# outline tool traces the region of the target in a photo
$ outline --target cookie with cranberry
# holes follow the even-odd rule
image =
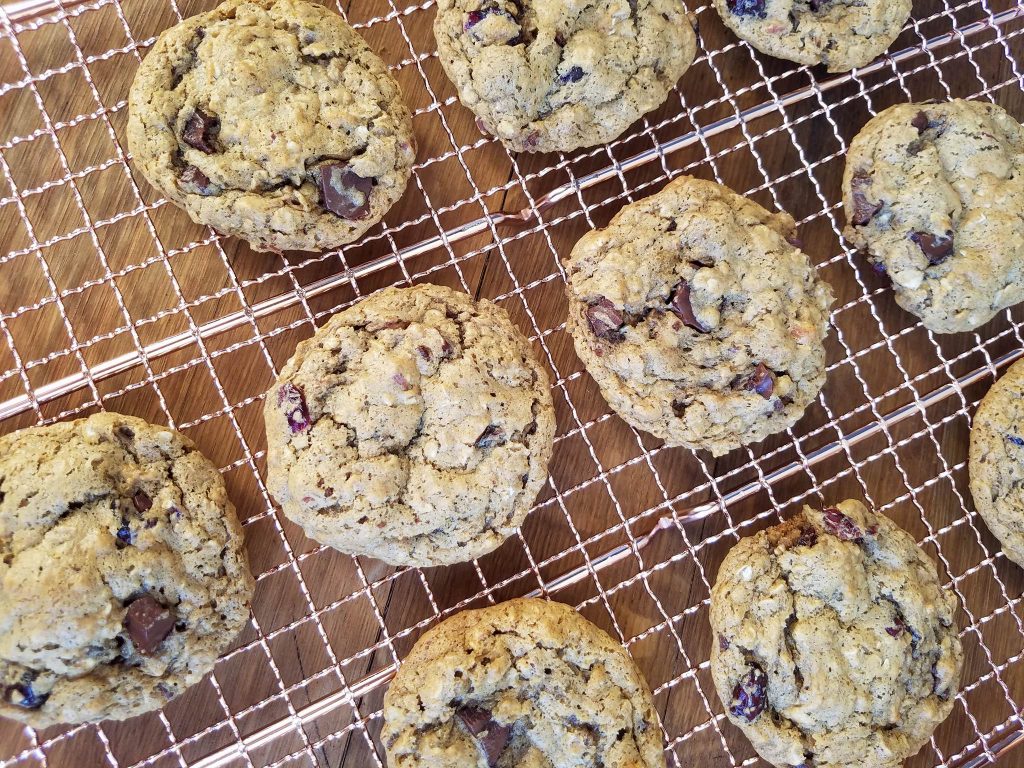
[[[794,220],[785,213],[774,214],[719,184],[682,176],[655,195],[622,208],[605,229],[590,232],[577,243],[567,264],[569,311],[567,324],[578,354],[610,406],[630,424],[675,445],[707,449],[717,456],[793,425],[817,395],[825,380],[825,342],[832,294],[796,243]]]
[[[988,528],[998,539],[1007,558],[1024,567],[1024,431],[1020,428],[1024,421],[1024,361],[1018,361],[996,382],[981,401],[971,427],[969,461],[970,487],[975,506]]]
[[[728,718],[744,733],[762,758],[781,768],[805,765],[820,768],[895,768],[926,744],[933,731],[953,710],[964,656],[954,618],[956,598],[941,586],[934,564],[910,536],[887,517],[871,511],[858,501],[848,500],[820,511],[807,507],[791,519],[738,542],[724,559],[711,595],[710,620],[713,632],[711,673]]]
[[[339,15],[306,0],[227,0],[212,11],[191,17],[163,33],[140,67],[130,92],[128,136],[135,163],[154,187],[184,209],[197,222],[246,240],[257,250],[325,250],[353,241],[379,220],[401,196],[410,177],[414,148],[410,113],[384,63]]]
[[[335,315],[310,339],[301,343],[265,399],[265,417],[268,446],[268,486],[285,513],[313,539],[347,553],[374,557],[396,565],[434,566],[470,560],[494,550],[521,525],[546,477],[556,427],[549,380],[527,341],[499,306],[444,287],[425,284],[409,288],[384,290]]]
[[[443,621],[420,638],[400,668],[384,699],[382,739],[391,768],[491,768],[498,766],[641,768],[665,768],[660,722],[646,682],[623,647],[569,606],[537,599],[518,599],[477,610],[467,610]]]
[[[35,727],[126,718],[160,707],[212,670],[215,660],[247,622],[254,583],[248,569],[241,528],[218,471],[183,434],[131,417],[103,412],[81,420],[22,430],[0,438],[0,714]]]
[[[758,50],[769,55],[807,65],[825,64],[830,72],[843,72],[866,65],[889,48],[910,16],[912,8],[912,0],[866,0],[854,3],[847,0],[714,0],[714,5],[723,21],[735,34]]]
[[[612,141],[644,114],[661,105],[694,58],[697,38],[681,0],[544,0],[439,0],[434,29],[441,64],[457,89],[461,102],[478,116],[478,126],[498,137],[512,150],[536,152],[567,151]]]
[[[1024,127],[997,104],[956,100],[938,104],[902,104],[890,107],[867,123],[850,145],[843,182],[844,203],[847,221],[845,236],[891,277],[897,304],[920,318],[927,329],[940,333],[971,331],[992,319],[1000,311],[1024,299]]]

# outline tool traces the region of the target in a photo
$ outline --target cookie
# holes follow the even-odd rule
[[[246,240],[257,250],[326,250],[353,241],[378,221],[403,194],[415,155],[410,113],[384,63],[339,15],[305,0],[227,0],[213,10],[187,19],[162,34],[140,67],[130,91],[128,136],[135,163],[152,185],[187,212],[194,221]]]
[[[1007,558],[1024,567],[1024,441],[1024,361],[1018,361],[996,382],[982,400],[973,421],[970,436],[969,469],[971,491],[976,509],[991,532],[998,538]]]
[[[845,72],[866,65],[885,51],[892,44],[911,15],[912,0],[869,0],[853,3],[842,0],[714,0],[714,6],[725,24],[738,36],[765,54],[806,65],[824,64],[832,73]]]
[[[556,425],[548,378],[529,345],[500,307],[441,286],[423,285],[384,290],[335,315],[314,337],[300,344],[266,398],[265,411],[268,445],[268,486],[286,515],[318,541],[350,554],[369,555],[395,565],[433,566],[470,560],[494,550],[521,525],[547,475]]]
[[[694,58],[697,40],[684,6],[680,0],[480,0],[439,0],[434,29],[441,64],[457,89],[461,102],[478,116],[478,127],[499,137],[510,150],[536,152],[567,151],[612,141],[645,113],[661,105]]]
[[[959,100],[936,104],[903,104],[890,107],[868,122],[850,145],[843,182],[844,204],[848,223],[844,235],[858,248],[866,251],[872,262],[891,276],[897,304],[920,318],[926,328],[941,334],[973,330],[988,321],[1003,309],[1024,300],[1024,126],[994,104]]]
[[[606,229],[589,232],[575,246],[567,266],[568,326],[578,354],[610,406],[629,424],[663,439],[667,444],[707,449],[717,456],[743,444],[756,442],[795,423],[817,395],[825,379],[824,345],[832,293],[796,245],[794,220],[786,214],[773,214],[719,184],[682,176],[655,195],[622,208]]]
[[[745,734],[761,757],[780,768],[805,765],[820,768],[895,768],[927,742],[936,726],[950,714],[958,688],[963,656],[954,618],[956,599],[940,586],[935,566],[910,536],[885,516],[868,510],[858,501],[849,500],[821,511],[808,508],[784,523],[741,540],[725,557],[711,595],[710,617],[714,638],[710,665],[715,686],[729,719]]]
[[[607,768],[665,768],[660,722],[646,683],[624,648],[570,607],[537,599],[518,599],[481,609],[461,612],[423,634],[402,664],[384,699],[382,739],[391,768],[475,768],[526,766],[557,768],[600,766]]]
[[[35,727],[126,718],[161,707],[213,669],[214,662],[247,621],[254,583],[247,566],[242,531],[218,470],[181,433],[132,417],[103,412],[84,419],[27,429],[0,438],[0,714]]]

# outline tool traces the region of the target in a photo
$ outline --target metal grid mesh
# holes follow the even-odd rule
[[[1001,0],[923,2],[889,56],[853,74],[828,78],[763,57],[725,33],[709,6],[691,7],[702,30],[699,57],[667,104],[612,144],[569,156],[514,157],[476,131],[438,68],[430,31],[432,1],[400,8],[393,0],[339,2],[338,7],[392,66],[412,107],[421,150],[409,191],[382,226],[342,252],[295,258],[261,256],[192,224],[132,174],[123,138],[126,87],[142,54],[162,29],[212,2],[24,0],[0,8],[0,430],[53,421],[101,407],[135,413],[186,431],[220,465],[243,517],[258,587],[252,621],[210,677],[161,711],[132,722],[35,731],[0,725],[0,765],[381,766],[380,698],[400,659],[424,630],[454,611],[528,593],[570,602],[625,643],[650,681],[664,725],[669,764],[753,765],[759,761],[741,736],[726,723],[708,676],[707,598],[716,566],[735,539],[775,522],[802,503],[857,496],[892,516],[920,540],[960,599],[967,668],[954,713],[911,765],[973,765],[993,759],[1021,737],[1024,580],[979,523],[965,490],[968,416],[996,371],[1022,354],[1024,314],[1012,310],[977,333],[938,338],[893,308],[890,290],[840,239],[838,180],[849,139],[870,115],[896,101],[974,97],[1020,106],[1024,74],[1024,4]],[[529,333],[554,382],[559,428],[550,480],[522,531],[494,555],[451,569],[401,570],[320,548],[275,511],[264,484],[260,397],[293,347],[332,313],[382,285],[420,280],[441,282],[493,298]],[[661,444],[628,428],[610,413],[574,356],[564,326],[562,258],[580,234],[683,171],[711,178],[797,217],[808,252],[836,291],[827,388],[796,429],[718,462]]]

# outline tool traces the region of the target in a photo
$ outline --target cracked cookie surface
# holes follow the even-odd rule
[[[400,668],[385,697],[382,738],[392,768],[444,768],[533,766],[551,768],[665,768],[660,722],[646,682],[623,647],[569,606],[536,599],[517,599],[482,609],[465,611],[443,621],[420,638]]]
[[[843,72],[866,65],[889,48],[910,16],[912,8],[912,0],[714,0],[714,5],[725,24],[739,37],[765,54],[807,65],[825,64],[830,72]]]
[[[248,570],[241,527],[217,469],[181,434],[133,417],[103,412],[81,420],[28,429],[0,437],[0,653],[1,714],[40,729],[53,724],[121,719],[159,708],[204,676],[248,619],[253,580]]]
[[[1024,428],[1024,361],[1018,361],[1008,369],[983,398],[972,423],[970,438],[969,467],[971,493],[977,510],[992,533],[998,538],[1007,557],[1024,568]]]
[[[577,352],[610,406],[627,422],[674,445],[708,449],[716,456],[795,424],[825,382],[825,340],[832,294],[796,245],[794,220],[786,214],[773,214],[721,185],[682,176],[657,194],[622,208],[606,228],[588,233],[575,245],[568,266],[569,327]]]
[[[141,65],[131,89],[128,135],[135,163],[158,190],[187,211],[194,221],[246,240],[257,250],[326,250],[356,239],[382,218],[402,194],[410,175],[415,152],[410,113],[384,63],[340,16],[316,4],[299,0],[228,0],[210,12],[191,17],[163,33]]]
[[[430,566],[471,560],[495,549],[521,525],[546,477],[556,425],[548,378],[528,343],[501,308],[444,287],[426,284],[404,289],[388,288],[335,315],[310,339],[301,343],[267,396],[265,414],[268,442],[268,485],[287,516],[304,528],[308,536],[348,553],[368,555],[396,565]]]
[[[694,58],[697,40],[683,4],[678,0],[548,0],[439,0],[434,28],[441,64],[457,89],[462,103],[476,114],[481,128],[499,137],[512,151],[567,151],[611,141],[645,113],[661,105]]]
[[[868,122],[851,143],[842,184],[847,224],[844,235],[892,278],[897,304],[920,318],[926,327],[938,333],[968,332],[990,320],[997,312],[1024,300],[1024,128],[1002,108],[992,104],[957,100],[939,104],[902,104],[890,107]]]
[[[711,595],[710,621],[713,632],[711,669],[717,691],[731,721],[744,732],[760,755],[775,766],[894,768],[919,750],[952,709],[959,684],[963,655],[954,618],[956,599],[940,586],[935,566],[910,536],[884,515],[876,514],[857,501],[849,500],[819,512],[809,507],[782,524],[741,540],[725,557]]]

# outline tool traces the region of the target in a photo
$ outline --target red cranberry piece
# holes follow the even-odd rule
[[[392,380],[397,387],[403,391],[409,391],[412,387],[412,386],[406,377],[401,373],[396,373],[392,375]]]
[[[564,74],[559,77],[559,82],[563,84],[580,82],[579,81],[584,77],[585,73],[582,67],[574,65]]]
[[[797,541],[798,545],[810,547],[815,545],[818,540],[818,535],[816,530],[808,526],[801,528],[801,532]]]
[[[923,134],[929,127],[929,119],[927,115],[924,111],[919,111],[911,122],[911,126],[917,129],[919,135]]]
[[[727,0],[727,5],[729,9],[734,15],[741,16],[756,16],[763,19],[767,17],[765,6],[765,0]]]
[[[136,510],[140,513],[144,513],[150,510],[153,505],[152,500],[146,492],[142,490],[137,490],[132,498],[133,504]]]
[[[508,742],[511,731],[510,727],[499,723],[492,719],[492,713],[485,709],[470,706],[459,709],[456,713],[466,730],[476,741],[487,757],[488,765],[493,768],[497,763]]]
[[[185,122],[182,133],[182,140],[188,145],[206,154],[213,154],[217,151],[214,142],[214,138],[219,128],[219,120],[197,107]]]
[[[744,389],[755,392],[763,397],[767,400],[772,396],[774,388],[775,378],[773,372],[766,367],[763,363],[758,363],[753,374],[748,378],[744,384]]]
[[[340,163],[327,163],[319,167],[318,185],[321,196],[321,205],[336,215],[349,220],[360,220],[366,218],[370,212],[371,191],[374,185],[374,179],[360,177],[351,170],[348,165]]]
[[[623,323],[622,313],[606,297],[600,297],[589,305],[586,311],[586,316],[591,329],[597,337],[613,343],[621,342],[623,337],[620,329]]]
[[[866,194],[866,189],[872,185],[872,178],[867,172],[859,171],[852,176],[851,185],[853,204],[854,209],[851,221],[856,226],[863,226],[868,224],[884,205],[880,202],[876,204],[869,201]]]
[[[288,424],[292,434],[298,433],[308,429],[311,425],[310,419],[304,395],[301,389],[290,383],[286,383],[278,390],[278,406],[284,408]]]
[[[905,622],[901,616],[897,615],[894,620],[894,624],[885,628],[885,631],[894,638],[899,636],[907,629]]]
[[[747,673],[738,681],[733,690],[729,710],[732,715],[749,723],[753,722],[763,711],[766,703],[768,678],[766,674],[760,666],[752,663],[749,667]]]
[[[948,230],[945,235],[935,235],[925,232],[913,232],[909,238],[919,246],[931,265],[940,264],[954,253],[953,232]]]
[[[487,426],[476,440],[474,444],[477,448],[485,449],[504,444],[506,441],[506,436],[504,430],[498,425],[491,424]]]
[[[827,531],[841,540],[846,541],[860,541],[863,537],[863,533],[854,521],[836,508],[830,507],[823,510],[824,521],[824,525]]]
[[[684,324],[701,333],[707,333],[708,331],[697,319],[693,310],[690,298],[690,287],[685,280],[679,282],[674,288],[670,300],[670,310],[678,316]]]
[[[209,195],[213,193],[214,189],[210,179],[199,169],[192,165],[187,165],[183,171],[180,178],[182,183],[191,187],[199,194],[204,195]]]
[[[165,607],[161,605],[151,596],[147,594],[135,600],[129,605],[125,618],[125,626],[136,648],[142,655],[151,655],[173,629],[176,621],[172,613]]]

